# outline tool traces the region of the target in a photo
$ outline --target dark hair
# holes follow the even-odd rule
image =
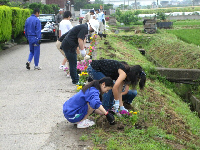
[[[145,85],[146,79],[146,75],[144,71],[143,71],[141,66],[140,65],[137,65],[130,67],[130,70],[128,74],[127,75],[126,81],[130,82],[130,84],[134,87],[136,86],[139,81],[139,85],[140,89],[143,89]]]
[[[37,12],[40,13],[40,9],[39,8],[35,8],[33,12],[33,14],[36,14]]]
[[[127,62],[123,61],[120,61],[120,62],[126,69],[128,72],[130,69],[130,68]]]
[[[90,10],[90,13],[94,13],[94,10]]]
[[[96,9],[94,10],[99,12],[99,9]]]
[[[63,18],[67,18],[72,16],[71,12],[69,11],[65,11],[63,15]]]
[[[105,86],[108,87],[113,87],[114,85],[113,80],[109,77],[105,77],[99,80],[94,80],[83,87],[82,91],[83,91],[84,94],[88,88],[89,90],[90,87],[94,87],[100,91],[100,99],[102,102],[102,94],[103,94],[100,87],[100,84],[105,83]]]

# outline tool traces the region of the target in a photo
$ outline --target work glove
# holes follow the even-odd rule
[[[111,113],[107,112],[105,115],[108,121],[111,125],[114,125],[115,121],[114,115]]]
[[[119,109],[119,100],[113,100],[115,101],[115,105],[114,103],[113,107],[115,110],[115,111]]]
[[[84,57],[85,57],[86,53],[85,49],[81,50],[80,49],[81,56]]]
[[[38,44],[41,44],[41,40],[40,41],[39,39]]]

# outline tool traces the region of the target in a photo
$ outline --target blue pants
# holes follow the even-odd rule
[[[28,37],[29,44],[30,52],[28,59],[29,62],[31,62],[34,56],[34,60],[35,66],[38,66],[39,62],[40,52],[40,44],[39,44],[37,39],[35,38],[37,37],[31,36],[32,37]]]
[[[66,55],[68,62],[69,60],[70,74],[72,81],[73,85],[74,84],[78,83],[79,79],[79,77],[77,71],[77,54],[76,53],[72,53],[69,51],[64,51],[65,53],[65,57]]]
[[[107,93],[103,94],[102,98],[103,98],[102,104],[103,106],[106,110],[111,109],[114,104],[114,98],[112,90],[109,90]],[[90,77],[94,80],[99,80],[103,78],[104,77],[106,76],[101,72],[99,72],[92,68],[90,64],[87,69],[87,71]],[[122,99],[125,101],[123,102],[132,103],[133,100],[137,94],[137,91],[135,90],[129,90],[127,94],[122,96]]]
[[[109,90],[107,94],[106,92],[103,96],[103,100],[102,104],[106,110],[108,110],[112,109],[112,108],[114,104],[114,96],[112,92],[112,90]],[[137,94],[137,90],[129,90],[127,94],[126,95],[122,95],[122,100],[127,103],[130,104],[131,104],[133,100],[136,96]]]

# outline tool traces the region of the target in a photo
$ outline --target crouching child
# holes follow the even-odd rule
[[[113,80],[109,77],[105,77],[100,80],[95,80],[84,86],[82,90],[81,90],[76,94],[64,103],[63,108],[63,112],[65,117],[69,122],[73,123],[77,123],[77,128],[86,128],[95,125],[95,122],[91,121],[87,119],[90,114],[94,113],[102,115],[105,115],[110,124],[113,124],[115,120],[114,115],[106,111],[102,105],[102,96],[103,94],[108,92],[113,86]]]

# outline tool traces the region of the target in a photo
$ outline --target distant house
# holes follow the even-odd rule
[[[61,8],[65,8],[66,2],[66,0],[45,0],[46,2],[46,4],[59,4],[57,5]]]
[[[180,3],[180,2],[176,0],[172,0],[171,2],[170,0],[170,5],[175,6],[179,5]]]
[[[163,6],[161,7],[165,7],[169,6],[169,1],[160,1],[160,4]]]

